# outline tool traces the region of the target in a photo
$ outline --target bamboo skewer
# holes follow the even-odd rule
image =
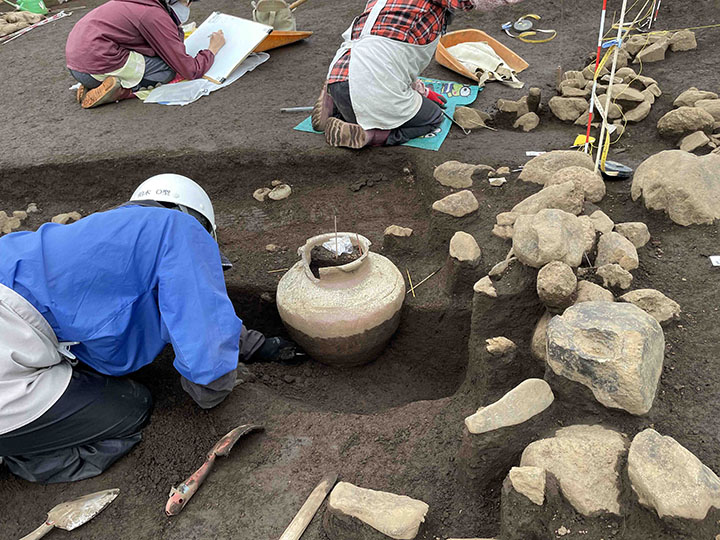
[[[442,268],[443,267],[441,267],[423,279],[413,287],[412,286],[411,290],[406,292],[406,294],[410,294],[412,292],[414,297],[414,291],[424,283],[437,274]]]
[[[410,286],[410,291],[412,294],[414,299],[416,296],[414,292],[414,288],[411,277],[409,271],[410,270],[406,268],[406,271]]]

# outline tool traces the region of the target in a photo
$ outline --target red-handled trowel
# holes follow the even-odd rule
[[[253,425],[242,425],[229,432],[216,443],[207,455],[207,459],[202,466],[182,483],[176,487],[171,488],[168,501],[165,508],[165,513],[169,516],[174,516],[180,513],[205,480],[211,471],[217,456],[226,456],[241,437],[252,432],[263,430],[263,426]]]
[[[56,527],[67,531],[71,531],[89,521],[109,505],[118,495],[120,489],[110,489],[86,495],[72,501],[62,503],[51,509],[45,522],[33,532],[25,536],[19,540],[36,540],[43,537]]]

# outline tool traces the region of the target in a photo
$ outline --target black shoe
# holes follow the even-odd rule
[[[297,345],[293,342],[280,337],[272,337],[266,339],[262,346],[246,361],[249,363],[257,363],[278,362],[288,364],[295,364],[301,361],[305,355],[299,351]]]

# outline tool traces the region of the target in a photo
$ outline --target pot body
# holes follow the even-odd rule
[[[363,250],[363,255],[357,260],[342,266],[320,269],[320,278],[315,278],[309,268],[311,248],[335,237],[334,232],[312,238],[299,251],[301,258],[282,278],[277,288],[277,305],[280,316],[293,339],[312,357],[326,364],[340,366],[357,366],[375,359],[383,350],[399,325],[401,308],[405,297],[405,284],[402,275],[395,265],[387,258],[369,251],[370,243],[365,237],[351,233],[341,233],[357,239]]]

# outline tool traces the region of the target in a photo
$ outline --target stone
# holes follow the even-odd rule
[[[505,395],[498,401],[486,407],[482,407],[474,414],[465,419],[465,425],[471,434],[480,434],[510,426],[519,425],[547,409],[553,402],[554,396],[548,383],[541,379],[527,379]]]
[[[513,125],[515,129],[521,128],[524,132],[528,132],[533,130],[539,125],[540,119],[538,115],[534,112],[528,112],[517,119]]]
[[[479,264],[481,256],[481,250],[473,236],[461,231],[457,231],[451,239],[449,249],[449,256],[462,263],[466,263],[474,267]]]
[[[709,224],[720,217],[720,155],[712,153],[704,156],[699,156],[679,150],[671,150],[661,152],[647,159],[637,168],[633,178],[631,193],[633,201],[643,197],[646,208],[656,210],[664,210],[675,223],[686,226],[693,224]]]
[[[8,216],[5,211],[0,211],[0,234],[7,234],[20,227],[21,225],[21,221],[18,217],[14,216]]]
[[[553,315],[550,312],[546,311],[544,315],[540,318],[533,332],[531,340],[531,352],[533,356],[544,364],[547,356],[546,345],[547,338],[546,333],[548,324]]]
[[[620,479],[616,469],[627,450],[627,438],[619,432],[596,425],[573,425],[557,431],[554,437],[535,441],[524,450],[520,463],[521,467],[531,466],[540,468],[552,473],[557,479],[564,497],[581,515],[588,516],[607,513],[620,515]]]
[[[448,187],[459,189],[469,188],[473,185],[472,175],[478,170],[478,166],[455,161],[448,161],[435,168],[433,175],[436,180],[441,184]]]
[[[462,127],[469,130],[483,127],[487,127],[486,122],[490,119],[490,115],[486,113],[473,108],[459,106],[456,109],[452,118]]]
[[[519,177],[520,180],[544,185],[558,171],[567,167],[578,166],[594,171],[594,161],[586,153],[570,150],[557,150],[542,154],[532,159],[526,163]]]
[[[575,215],[579,214],[582,210],[584,202],[584,189],[571,180],[564,183],[551,185],[545,187],[538,192],[528,197],[512,208],[510,214],[520,215],[527,214],[535,214],[541,210],[549,208],[559,209]]]
[[[614,296],[612,292],[594,283],[584,280],[580,280],[577,285],[577,293],[575,303],[576,304],[584,302],[614,302]]]
[[[398,237],[402,238],[411,236],[413,233],[413,229],[399,226],[397,225],[392,225],[387,227],[384,232],[384,236],[389,236]]]
[[[494,176],[498,176],[509,175],[511,172],[510,168],[506,166],[503,166],[498,168],[495,172]]]
[[[34,202],[29,204],[26,210],[27,215],[28,214],[35,213],[39,213],[40,211],[36,203],[34,203]]]
[[[66,224],[74,222],[79,220],[83,217],[78,212],[74,211],[72,212],[59,214],[53,217],[51,220],[54,223],[62,224]]]
[[[569,122],[573,122],[585,112],[588,110],[589,105],[586,99],[578,97],[565,97],[553,96],[549,102],[549,106],[553,114],[562,121]]]
[[[615,231],[627,238],[636,248],[640,248],[646,245],[650,239],[650,234],[647,225],[641,222],[626,222],[626,223],[615,224]]]
[[[503,336],[497,337],[486,339],[486,350],[493,356],[500,356],[512,353],[517,349],[516,344],[511,340]]]
[[[17,219],[22,222],[23,221],[28,217],[28,213],[25,211],[20,210],[22,211],[13,211],[13,218]]]
[[[265,250],[271,253],[275,253],[283,251],[283,247],[280,246],[275,244],[270,243],[265,246]]]
[[[614,227],[614,223],[611,218],[601,210],[596,210],[589,216],[596,231],[601,234],[605,234],[611,232]]]
[[[659,291],[652,289],[639,289],[628,292],[618,298],[620,301],[632,303],[653,317],[661,324],[668,322],[679,317],[681,309],[679,304]]]
[[[520,103],[515,101],[504,99],[500,98],[502,99],[498,99],[496,106],[500,112],[509,113],[517,113],[520,107]]]
[[[497,298],[497,292],[490,277],[486,276],[476,282],[473,287],[474,292],[478,294],[482,294],[489,297]]]
[[[583,69],[582,73],[584,77],[587,81],[592,82],[594,78],[595,70],[596,66],[595,63],[591,63]],[[600,74],[601,77],[609,73],[608,67],[603,66],[601,69]]]
[[[526,102],[529,112],[537,113],[540,108],[542,93],[540,88],[536,87],[530,87]]]
[[[700,461],[697,457],[671,437],[662,435],[653,429],[648,428],[636,435],[630,445],[627,470],[633,491],[637,494],[640,504],[655,510],[660,518],[679,518],[691,520],[704,520],[711,508],[720,508],[720,480],[717,475]]]
[[[608,264],[597,268],[596,274],[603,280],[603,286],[605,287],[618,288],[623,290],[628,289],[631,285],[633,278],[632,274],[623,268],[618,264]]]
[[[626,101],[627,102],[641,103],[645,101],[645,99],[641,92],[633,88],[628,84],[614,84],[610,92],[611,98],[614,100]]]
[[[658,84],[654,82],[646,86],[645,91],[647,92],[654,97],[658,97],[662,96],[662,91],[658,85]]]
[[[584,88],[576,88],[572,86],[564,86],[561,90],[562,97],[577,97],[581,98],[586,99],[590,97],[591,91]]]
[[[279,186],[283,184],[284,183],[280,180],[278,179],[271,181],[271,185],[273,188]]]
[[[647,34],[636,34],[623,41],[622,48],[626,51],[633,56],[640,52],[644,46],[650,43]]]
[[[578,219],[582,229],[582,233],[584,250],[585,254],[592,252],[595,247],[597,239],[597,233],[594,224],[588,215],[580,215]]]
[[[433,203],[432,208],[437,211],[458,218],[463,217],[474,212],[479,208],[479,204],[476,198],[472,192],[468,190],[463,190],[449,195],[444,198]]]
[[[429,509],[427,503],[405,496],[358,487],[346,482],[339,482],[330,494],[323,522],[324,529],[331,540],[343,540],[378,539],[386,537],[398,540],[411,540],[416,537]],[[362,533],[369,528],[386,536]]]
[[[499,187],[505,184],[508,181],[503,177],[499,177],[501,178],[491,178],[489,179],[489,183],[490,185],[495,187]]]
[[[596,203],[602,200],[606,192],[606,186],[601,176],[590,170],[584,167],[572,166],[560,170],[556,173],[546,182],[545,187],[557,184],[562,184],[569,181],[573,182],[583,190],[585,200]]]
[[[690,107],[694,107],[696,103],[701,100],[713,100],[718,99],[718,94],[713,92],[700,90],[695,87],[691,87],[678,96],[673,103],[675,107],[680,107],[685,106]]]
[[[282,200],[287,198],[291,195],[292,191],[291,187],[286,184],[280,184],[272,189],[267,195],[268,198],[274,201]]]
[[[514,490],[524,495],[536,505],[541,506],[544,504],[545,495],[546,473],[544,469],[537,467],[513,467],[508,474]]]
[[[610,302],[584,302],[570,307],[560,316],[555,317],[550,321],[547,331],[547,363],[555,374],[580,384],[590,389],[597,400],[606,407],[622,409],[634,415],[645,415],[652,406],[663,365],[665,341],[662,329],[655,319],[633,304]]]
[[[629,122],[637,123],[642,121],[649,116],[650,112],[651,112],[652,102],[645,100],[639,104],[634,108],[625,112],[625,119]]]
[[[656,97],[650,90],[646,89],[641,91],[643,92],[642,93],[645,98],[645,101],[651,105],[651,106],[655,103],[656,99]]]
[[[670,37],[669,44],[671,51],[676,52],[682,52],[697,49],[697,43],[695,33],[690,30],[685,29],[675,33]]]
[[[630,271],[639,267],[639,260],[636,248],[625,236],[613,231],[601,235],[598,244],[597,256],[595,262],[595,266],[602,266],[615,263],[619,264],[625,270]]]
[[[715,123],[720,122],[720,99],[701,99],[696,102],[694,106],[704,110],[713,116]]]
[[[533,215],[522,215],[518,217],[514,225],[513,240],[513,250],[519,261],[530,267],[539,268],[552,261],[561,261],[572,267],[581,265],[584,248],[583,229],[579,222],[577,217],[572,214],[556,209],[544,209]]]
[[[268,195],[272,190],[271,188],[263,187],[264,188],[259,188],[254,191],[253,194],[253,198],[258,201],[260,202],[264,202]]]
[[[563,262],[557,261],[552,261],[540,269],[537,279],[537,290],[540,300],[549,308],[554,308],[558,309],[565,308],[572,304],[577,287],[577,279],[572,268]]]
[[[693,152],[696,150],[706,146],[710,143],[710,139],[703,131],[697,131],[682,138],[679,143],[679,149],[686,152]]]
[[[665,59],[665,55],[669,45],[669,39],[662,39],[644,48],[637,54],[633,63],[651,63],[661,61]]]
[[[561,76],[561,81],[570,80],[576,80],[584,83],[585,78],[581,71],[575,71],[571,70],[563,73],[562,78]]]
[[[708,134],[713,132],[715,121],[712,115],[703,109],[683,106],[665,114],[658,122],[657,127],[659,132],[662,137],[673,138],[679,138],[697,131],[702,131]]]

